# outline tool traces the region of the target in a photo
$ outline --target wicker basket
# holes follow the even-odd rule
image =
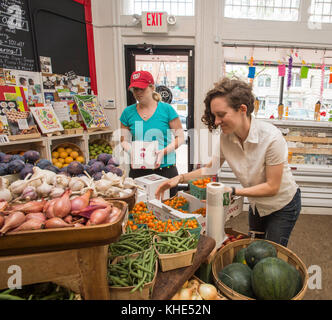
[[[77,151],[79,155],[80,156],[81,156],[85,159],[84,162],[85,164],[85,160],[86,160],[83,152],[79,146],[75,144],[69,142],[66,142],[59,144],[53,147],[51,151],[51,154],[59,148],[62,147],[66,149],[66,148],[70,148],[74,151]]]
[[[147,283],[143,286],[142,291],[138,290],[132,293],[130,291],[135,288],[133,287],[135,286],[125,287],[119,287],[109,286],[110,294],[110,299],[113,300],[148,300],[151,298],[153,290],[155,284],[158,271],[158,260],[156,260],[155,268],[155,272],[153,280],[151,282]],[[123,255],[122,257],[118,257],[113,260],[111,264],[115,264],[125,258]],[[128,255],[134,257],[139,255],[139,253],[135,253],[137,254]]]
[[[159,264],[160,262],[161,270],[164,272],[180,268],[191,266],[193,262],[194,256],[197,250],[197,248],[181,252],[168,254],[160,254],[154,244],[159,240],[159,238],[156,234],[153,239],[153,242],[154,248],[158,256]]]
[[[212,268],[213,278],[215,283],[221,292],[228,297],[233,300],[256,300],[238,293],[233,290],[220,281],[218,276],[218,272],[222,270],[226,266],[232,263],[233,259],[237,253],[240,249],[248,247],[248,245],[254,241],[260,241],[256,239],[241,239],[228,244],[223,248],[217,252],[213,260],[212,264]],[[265,240],[270,243],[276,248],[277,252],[277,257],[281,259],[294,266],[300,272],[303,282],[303,286],[301,290],[292,300],[302,300],[306,292],[308,283],[308,272],[306,267],[299,257],[290,250],[283,246],[271,241]]]

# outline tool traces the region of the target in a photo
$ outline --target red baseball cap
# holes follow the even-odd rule
[[[139,88],[144,89],[150,85],[152,85],[154,84],[154,80],[152,74],[147,71],[136,71],[132,73],[130,80],[130,85],[128,89],[133,88]]]

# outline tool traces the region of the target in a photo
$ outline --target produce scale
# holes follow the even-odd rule
[[[20,154],[0,154],[0,299],[20,300],[24,299],[61,300],[73,299],[92,300],[201,300],[302,299],[307,288],[308,276],[305,265],[293,252],[277,244],[268,241],[249,238],[246,234],[230,229],[225,229],[226,239],[218,248],[215,240],[205,227],[208,215],[205,203],[206,189],[212,179],[200,179],[191,182],[191,190],[162,201],[145,201],[138,199],[138,194],[146,191],[139,181],[127,177],[108,145],[102,142],[90,144],[91,158],[86,165],[74,146],[58,147],[52,151],[53,163],[42,157],[37,150],[29,150]],[[22,277],[22,289],[16,289],[9,286],[10,267],[19,266]],[[281,284],[282,290],[276,289]]]

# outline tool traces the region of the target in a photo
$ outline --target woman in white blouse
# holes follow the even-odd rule
[[[288,164],[288,151],[287,144],[279,129],[267,122],[258,120],[251,116],[254,109],[254,103],[255,99],[250,85],[243,81],[225,78],[215,84],[214,88],[207,93],[205,100],[205,112],[202,118],[203,123],[207,125],[210,131],[220,127],[222,132],[220,136],[220,147],[207,166],[188,173],[179,175],[161,184],[155,193],[157,198],[162,197],[165,190],[178,184],[194,179],[215,174],[226,160],[242,186],[242,188],[228,188],[231,195],[243,196],[248,198],[250,204],[249,209],[249,231],[259,237],[287,246],[289,237],[301,210],[301,193],[293,177]]]

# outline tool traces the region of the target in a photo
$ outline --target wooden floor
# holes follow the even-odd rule
[[[301,214],[294,228],[287,247],[300,257],[309,270],[309,266],[319,266],[322,272],[321,289],[313,289],[309,286],[306,294],[303,300],[332,300],[332,215],[319,215]],[[227,222],[226,226],[245,233],[248,232],[248,213],[243,213]],[[310,276],[316,274],[316,272],[309,273],[309,283],[312,282],[314,286],[316,284],[312,277],[310,282]]]

